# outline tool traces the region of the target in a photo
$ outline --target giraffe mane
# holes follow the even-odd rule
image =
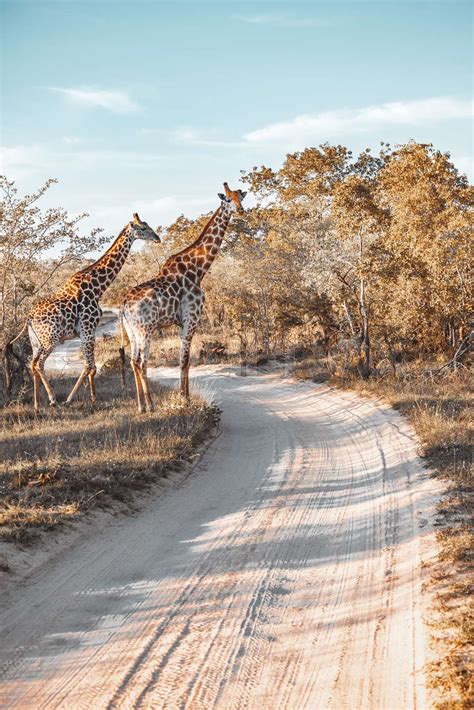
[[[168,264],[168,262],[172,261],[175,257],[184,255],[193,249],[198,243],[206,234],[213,222],[217,214],[221,209],[220,205],[215,212],[214,212],[198,237],[189,245],[185,247],[181,250],[177,252],[172,255],[166,260],[164,265]]]
[[[91,264],[78,271],[75,275],[86,274],[92,270],[96,267],[111,253],[115,246],[126,230],[128,226],[125,226],[117,237],[113,242],[101,256],[95,261]]]

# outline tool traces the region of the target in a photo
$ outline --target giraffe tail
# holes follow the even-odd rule
[[[28,319],[27,319],[19,333],[13,339],[8,342],[6,347],[11,349],[11,347],[16,341],[20,339],[20,338],[28,327]]]
[[[126,362],[125,349],[124,345],[125,343],[124,332],[123,317],[123,313],[122,308],[119,313],[119,318],[121,341],[121,345],[119,349],[120,369],[121,379],[122,385],[122,389],[124,389],[126,384]]]

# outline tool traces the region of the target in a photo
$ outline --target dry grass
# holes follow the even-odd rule
[[[324,359],[314,356],[310,356],[300,360],[295,361],[293,367],[293,374],[296,379],[301,380],[312,380],[313,382],[320,383],[328,381],[330,377],[330,373]]]
[[[191,367],[200,364],[213,364],[222,362],[240,366],[242,362],[242,356],[240,350],[240,341],[238,336],[225,334],[217,329],[213,329],[211,334],[198,331],[193,338],[191,352]],[[177,328],[170,327],[165,329],[160,333],[156,332],[152,339],[148,365],[152,367],[169,366],[174,367],[179,365],[181,343]],[[121,342],[120,336],[108,336],[96,339],[96,359],[110,371],[118,371],[120,366],[118,352]],[[244,358],[244,365],[257,366],[274,359],[292,360],[291,356],[283,358],[274,354],[264,357],[261,351],[249,351]],[[224,348],[224,353],[215,352],[214,347],[217,343]],[[129,347],[127,342],[125,348],[127,359],[129,354]]]
[[[153,384],[156,412],[140,416],[130,394],[122,395],[117,375],[107,374],[97,378],[98,403],[92,406],[84,393],[72,406],[47,409],[35,416],[31,405],[14,404],[0,411],[0,437],[2,452],[0,467],[0,540],[25,542],[32,539],[39,531],[49,529],[74,518],[94,506],[109,506],[115,499],[130,505],[133,500],[133,492],[167,475],[193,455],[196,445],[205,438],[217,421],[217,410],[194,395],[188,403],[178,392]],[[63,401],[74,380],[62,379],[54,382],[59,401]]]
[[[473,390],[471,373],[465,369],[438,379],[427,377],[427,362],[420,362],[406,366],[397,377],[389,373],[363,381],[355,373],[344,372],[331,378],[331,382],[341,387],[353,389],[364,395],[382,397],[409,418],[422,444],[422,455],[434,473],[447,481],[447,491],[440,504],[438,517],[440,553],[438,562],[433,569],[431,582],[436,601],[431,629],[436,660],[428,668],[429,682],[440,698],[434,706],[440,710],[460,710],[474,707],[474,660],[472,643],[474,638],[474,611],[472,603],[474,588],[473,561],[474,556],[473,473],[472,459],[473,443]],[[307,359],[295,365],[295,377],[320,381],[334,369],[332,362]]]
[[[181,342],[176,328],[166,328],[161,334],[156,333],[151,341],[150,355],[148,363],[150,367],[169,366],[179,366]],[[96,339],[96,358],[98,362],[105,363],[107,369],[117,369],[119,365],[118,352],[120,345],[120,336],[108,336]],[[191,356],[191,365],[201,364],[205,362],[217,362],[216,358],[200,357],[201,352],[208,350],[208,346],[216,341],[222,342],[217,338],[211,337],[199,332],[193,337]],[[228,362],[239,361],[238,345],[233,338],[222,339],[226,349],[226,353],[222,360]],[[129,353],[128,342],[125,347],[127,358]]]

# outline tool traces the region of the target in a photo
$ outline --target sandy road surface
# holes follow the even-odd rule
[[[139,516],[114,521],[44,567],[18,593],[14,603],[0,613],[1,707],[34,708],[118,708],[257,709],[387,708],[391,710],[427,707],[421,669],[426,659],[426,631],[422,623],[421,562],[431,551],[429,512],[433,504],[433,485],[417,457],[412,431],[393,410],[320,385],[293,384],[273,375],[240,376],[224,367],[194,369],[193,383],[213,392],[223,410],[222,431],[185,482],[154,498]],[[175,373],[167,369],[159,374],[171,379]]]

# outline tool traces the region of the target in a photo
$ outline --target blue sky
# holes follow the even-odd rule
[[[89,211],[91,225],[104,226],[112,235],[128,221],[135,210],[152,225],[169,223],[181,213],[192,216],[215,207],[223,180],[235,186],[241,171],[263,163],[278,168],[287,152],[326,141],[346,144],[354,151],[386,141],[396,143],[413,138],[451,152],[455,163],[472,177],[472,13],[468,2],[387,2],[327,2],[133,1],[0,0],[2,16],[2,172],[16,180],[21,191],[30,191],[52,176],[61,181],[50,192],[46,203],[63,206],[71,212]]]

